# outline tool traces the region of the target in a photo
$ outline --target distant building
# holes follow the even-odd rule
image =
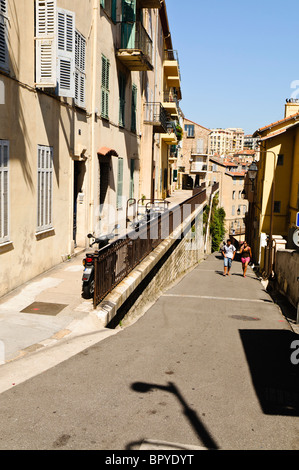
[[[243,149],[244,145],[244,131],[239,128],[232,128],[222,129],[218,128],[216,129],[212,129],[209,138],[209,154],[214,155],[226,156],[235,152]]]
[[[219,205],[224,208],[226,214],[225,225],[227,237],[231,237],[238,242],[245,240],[245,216],[248,210],[248,201],[243,199],[244,191],[244,186],[245,176],[247,172],[248,165],[240,163],[235,159],[231,158],[223,158],[211,156],[209,166],[209,177],[212,183],[219,182]]]
[[[259,147],[258,146],[259,138],[255,137],[254,137],[251,135],[245,135],[244,138],[244,149],[255,150]]]
[[[178,168],[178,187],[185,189],[191,189],[199,186],[206,181],[206,175],[207,177],[209,159],[208,150],[210,130],[188,119],[184,118],[183,123],[183,137],[177,162]]]

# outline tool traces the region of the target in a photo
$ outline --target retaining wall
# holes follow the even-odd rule
[[[165,240],[104,299],[97,308],[95,312],[97,316],[105,326],[112,327],[116,327],[120,320],[126,323],[126,319],[130,318],[130,322],[142,315],[145,310],[156,301],[163,292],[173,283],[192,268],[194,267],[210,253],[210,248],[208,248],[208,252],[204,254],[203,217],[203,212],[206,202],[197,208],[195,212],[182,223],[174,233],[173,236]]]
[[[293,306],[296,307],[299,301],[299,252],[291,250],[278,250],[276,254],[275,268],[276,280],[276,288],[284,295],[285,295]]]

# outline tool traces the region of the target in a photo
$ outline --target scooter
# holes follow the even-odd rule
[[[94,282],[95,284],[94,275],[94,259],[95,253],[87,253],[85,258],[83,260],[84,270],[82,278],[83,285],[82,286],[82,296],[85,298],[92,298],[94,294]],[[110,240],[115,237],[114,231],[119,227],[118,223],[113,229],[111,233],[101,236],[97,238],[90,234],[86,235],[89,239],[94,238],[94,242],[90,244],[90,248],[96,244],[98,245],[98,251],[102,249],[108,245]]]

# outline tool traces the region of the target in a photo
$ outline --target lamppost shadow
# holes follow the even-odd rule
[[[180,392],[177,386],[172,382],[168,382],[168,385],[164,386],[163,385],[140,382],[136,382],[132,384],[131,389],[139,393],[147,393],[155,389],[164,391],[172,394],[175,396],[182,406],[184,414],[193,428],[200,440],[204,447],[209,450],[216,450],[219,448],[217,444],[210,433],[206,428],[197,415],[197,414],[188,404]]]

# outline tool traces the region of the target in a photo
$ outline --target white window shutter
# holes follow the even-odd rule
[[[36,0],[36,86],[44,88],[55,88],[57,83],[56,74],[56,0]]]
[[[0,0],[0,68],[8,71],[8,49],[7,44],[8,46],[7,27],[7,0]]]
[[[86,76],[85,72],[86,54],[86,41],[84,37],[76,30],[75,35],[75,104],[80,107],[85,108],[86,106],[85,98]]]
[[[58,21],[57,25],[58,29],[57,40],[57,92],[59,96],[75,98],[75,13],[62,9],[57,9],[58,17]]]

